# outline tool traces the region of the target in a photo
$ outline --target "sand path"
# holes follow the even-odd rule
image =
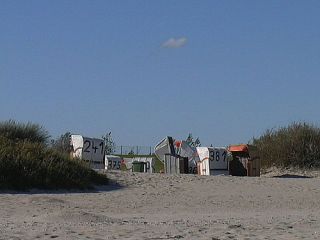
[[[119,172],[110,172],[109,177],[122,185],[120,186],[113,184],[98,191],[69,193],[65,192],[56,192],[46,193],[37,191],[25,194],[7,193],[0,193],[0,239],[154,239],[320,239],[320,178],[271,178],[263,177],[259,178],[212,176],[147,174]]]

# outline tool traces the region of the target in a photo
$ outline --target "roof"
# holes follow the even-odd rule
[[[245,144],[242,144],[238,145],[230,145],[228,148],[229,151],[232,152],[247,152],[249,151],[248,147],[249,146]]]

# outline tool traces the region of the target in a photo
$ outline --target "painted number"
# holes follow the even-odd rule
[[[95,154],[96,152],[97,151],[98,147],[94,146],[94,141],[92,141],[92,149]]]
[[[216,157],[216,161],[219,161],[220,159],[220,152],[218,151],[217,150],[215,155]]]
[[[220,156],[220,151],[218,150],[214,150],[216,151],[213,151],[209,154],[211,155],[210,158],[211,161],[220,161],[221,159],[225,162],[226,161],[227,153],[228,152],[224,151],[223,152]]]
[[[222,155],[223,157],[223,161],[225,162],[227,156],[227,152],[225,150]]]
[[[209,156],[210,161],[214,161],[215,155],[214,156],[214,151],[210,151],[210,158]]]
[[[98,145],[99,147],[95,146],[94,141],[86,140],[84,142],[84,152],[90,153],[90,146],[91,148],[93,152],[93,153],[97,153],[97,151],[99,148],[100,147],[101,150],[100,151],[101,154],[103,154],[103,145],[104,143],[102,142]]]
[[[84,143],[84,152],[88,152],[89,154],[90,150],[89,149],[91,145],[91,141],[87,140],[85,140]]]
[[[112,160],[108,162],[108,164],[111,170],[112,169],[120,169],[120,162],[118,161],[112,161]]]

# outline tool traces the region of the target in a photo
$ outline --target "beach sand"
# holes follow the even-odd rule
[[[35,190],[27,193],[0,193],[0,239],[155,239],[308,239],[320,239],[320,178],[304,178],[287,174],[283,177],[254,177],[207,176],[187,175],[173,175],[118,172],[106,172],[112,182],[109,186],[99,188],[93,191],[79,192],[69,192],[59,191],[47,192]]]

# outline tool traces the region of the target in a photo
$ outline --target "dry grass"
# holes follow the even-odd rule
[[[273,166],[282,167],[316,168],[320,168],[320,130],[318,127],[305,123],[293,123],[286,127],[282,127],[275,129],[267,130],[263,135],[258,138],[254,138],[252,142],[257,147],[264,167],[269,167]]]

